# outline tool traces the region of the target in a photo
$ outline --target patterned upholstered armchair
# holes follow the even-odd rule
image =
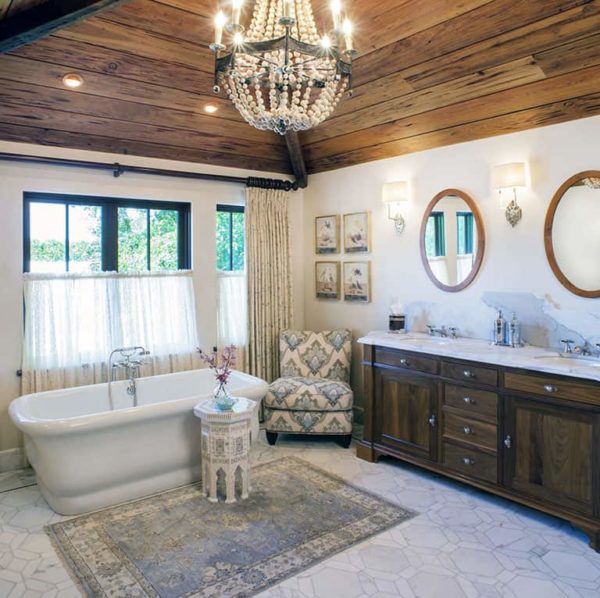
[[[343,446],[348,447],[352,438],[353,406],[353,393],[349,385],[352,337],[350,330],[338,330],[318,332],[287,330],[280,335],[280,377],[271,384],[264,400],[265,428],[269,444],[274,445],[279,433],[306,434],[328,434],[341,436]]]

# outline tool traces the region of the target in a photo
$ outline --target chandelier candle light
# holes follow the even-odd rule
[[[317,31],[310,0],[256,0],[251,21],[246,29],[241,23],[243,0],[232,0],[230,22],[222,10],[215,16],[215,41],[209,46],[215,55],[215,72],[214,93],[220,93],[222,86],[244,119],[257,129],[275,131],[283,136],[289,131],[300,131],[315,127],[331,115],[344,92],[352,93],[352,61],[356,54],[353,44],[353,27],[348,17],[343,19],[341,0],[331,0],[333,29],[320,37]],[[228,35],[228,43],[224,43],[224,30]]]

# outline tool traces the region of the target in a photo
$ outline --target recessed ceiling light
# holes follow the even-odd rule
[[[83,78],[79,75],[75,73],[68,73],[63,76],[62,80],[63,86],[73,89],[80,88],[83,84]]]
[[[218,108],[217,104],[213,103],[208,103],[204,105],[203,109],[206,113],[211,114],[215,113],[218,109]]]

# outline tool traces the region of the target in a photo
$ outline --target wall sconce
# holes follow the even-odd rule
[[[498,189],[501,195],[502,189],[512,188],[514,197],[506,207],[505,212],[506,220],[514,227],[520,220],[522,216],[522,211],[517,202],[517,194],[516,187],[526,187],[526,164],[522,162],[515,162],[495,166],[493,167],[492,176],[492,182],[493,188]]]
[[[405,221],[401,213],[402,202],[408,201],[408,183],[405,181],[388,182],[383,185],[382,196],[382,201],[388,206],[388,218],[394,221],[394,226],[397,234],[401,234],[405,227]]]

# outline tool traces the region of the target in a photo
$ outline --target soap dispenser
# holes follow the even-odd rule
[[[522,346],[520,330],[520,323],[517,317],[515,312],[513,312],[511,320],[508,325],[508,330],[507,339],[508,345],[514,348]]]
[[[506,342],[506,322],[504,318],[501,310],[498,310],[497,318],[494,320],[493,335],[492,342],[496,345],[504,345]]]

